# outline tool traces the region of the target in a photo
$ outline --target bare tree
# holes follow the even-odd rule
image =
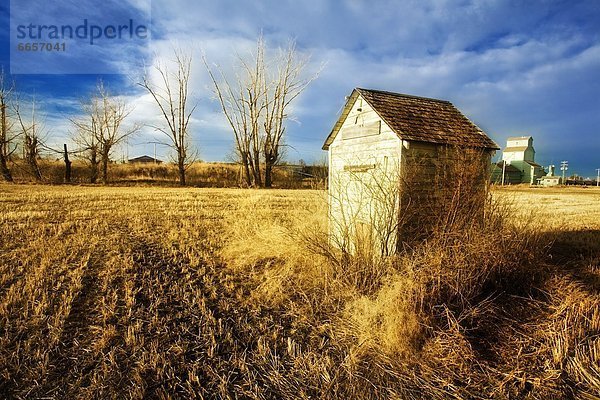
[[[154,83],[147,72],[139,85],[148,91],[158,106],[167,126],[152,126],[157,130],[163,133],[167,138],[166,144],[175,152],[179,175],[179,182],[183,187],[186,183],[186,171],[196,158],[196,152],[192,150],[189,128],[189,123],[196,106],[188,107],[189,83],[192,61],[191,55],[185,54],[181,51],[175,51],[175,71],[170,70],[167,66],[157,63],[154,68],[158,75],[158,83]]]
[[[309,61],[308,57],[299,57],[294,41],[290,43],[286,50],[281,50],[279,55],[275,62],[276,70],[271,77],[263,80],[265,99],[265,107],[264,134],[262,139],[265,168],[265,187],[270,188],[272,184],[272,168],[280,161],[282,154],[281,149],[283,142],[285,130],[285,122],[288,117],[287,111],[292,101],[296,99],[317,76],[305,78],[304,71]]]
[[[243,169],[247,186],[261,186],[262,181],[260,165],[260,156],[261,148],[260,137],[261,121],[265,107],[264,100],[265,96],[263,80],[264,68],[264,45],[262,39],[259,37],[256,54],[252,55],[250,60],[245,60],[238,55],[239,69],[241,73],[235,74],[234,80],[230,81],[220,69],[221,84],[218,82],[205,57],[203,60],[214,85],[216,95],[220,103],[223,112],[234,133],[235,145],[235,152]]]
[[[20,132],[22,140],[24,159],[29,168],[30,172],[37,181],[42,181],[42,176],[41,171],[38,163],[38,159],[40,155],[40,149],[43,145],[44,137],[45,137],[43,125],[36,119],[36,103],[35,98],[31,98],[31,118],[26,120],[21,109],[22,99],[16,99],[13,105],[15,115],[20,127]]]
[[[101,179],[104,184],[108,183],[108,165],[111,159],[112,150],[121,142],[139,130],[139,126],[136,124],[126,127],[122,123],[130,115],[131,111],[122,99],[112,96],[100,81],[97,90],[88,102],[82,103],[85,118],[71,120],[78,132],[76,140],[83,148],[91,165],[92,170],[91,179],[93,184],[97,179],[99,166],[101,171]]]
[[[247,186],[257,186],[272,187],[272,168],[281,160],[285,129],[285,123],[288,118],[288,110],[291,102],[298,97],[317,75],[308,78],[304,77],[304,71],[309,61],[308,57],[300,57],[293,41],[286,50],[279,50],[279,55],[270,60],[265,56],[266,48],[264,40],[261,36],[257,42],[256,52],[245,58],[238,55],[237,71],[232,78],[227,78],[220,68],[220,83],[204,58],[205,64],[213,83],[215,92],[225,116],[234,133],[236,152],[245,172]],[[264,164],[264,177],[260,166]]]
[[[5,79],[6,79],[3,69],[0,73],[0,173],[6,182],[13,182],[13,178],[10,170],[8,166],[8,163],[10,156],[14,150],[11,146],[15,138],[12,134],[12,124],[9,120],[8,112],[9,104],[14,92],[14,85],[8,85]]]

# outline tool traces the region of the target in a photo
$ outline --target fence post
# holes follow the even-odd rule
[[[67,144],[64,144],[64,152],[65,172],[65,182],[70,184],[71,180],[71,162],[69,159],[68,155]]]

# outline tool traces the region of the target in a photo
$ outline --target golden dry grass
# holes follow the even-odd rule
[[[108,165],[108,179],[110,184],[131,185],[178,186],[178,172],[177,165],[170,162],[155,164],[134,163],[134,164],[115,162]],[[233,163],[196,161],[187,168],[186,179],[188,186],[220,188],[234,188],[243,186],[240,177],[241,170],[239,165]],[[322,167],[310,167],[304,172],[313,173],[315,177],[302,176],[294,173],[294,168],[287,165],[279,165],[273,170],[274,188],[323,188],[325,184],[326,169]],[[36,182],[33,178],[28,167],[20,160],[13,160],[10,165],[14,180],[21,183],[44,183],[59,184],[64,182],[65,167],[64,163],[58,160],[40,159],[39,165],[42,176],[41,182]],[[90,166],[77,158],[72,164],[72,173],[71,182],[79,184],[86,184],[90,182]]]
[[[593,189],[504,189],[493,192],[496,197],[509,198],[519,209],[514,222],[521,225],[528,214],[540,224],[524,226],[536,240],[520,241],[518,236],[470,241],[447,252],[432,244],[390,265],[370,294],[360,290],[342,266],[332,263],[319,246],[327,226],[323,191],[309,191],[127,187],[30,186],[1,184],[0,197],[0,396],[19,398],[441,398],[597,398],[599,392],[600,328],[600,191]],[[493,279],[474,272],[483,264],[491,271],[497,263],[506,274]],[[523,279],[523,272],[531,271],[532,279]]]
[[[542,227],[549,230],[557,229],[600,229],[600,187],[567,187],[545,188],[533,188],[516,186],[495,189],[495,195],[506,199],[514,203],[525,215],[532,212],[536,213],[542,223]]]

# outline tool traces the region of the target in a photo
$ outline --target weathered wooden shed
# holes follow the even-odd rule
[[[399,236],[416,234],[415,229],[426,230],[426,224],[439,217],[430,205],[446,201],[441,188],[453,184],[457,171],[477,175],[477,180],[482,182],[481,189],[489,178],[490,157],[500,147],[448,101],[420,97],[383,91],[357,88],[352,91],[338,119],[323,145],[329,156],[329,208],[331,237],[339,246],[350,250],[365,243],[376,243],[384,254],[393,253],[400,242]],[[477,161],[473,169],[473,153]],[[467,162],[468,157],[470,166],[459,164]]]

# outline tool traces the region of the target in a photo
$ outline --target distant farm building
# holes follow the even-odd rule
[[[145,155],[142,156],[134,158],[128,160],[128,163],[149,164],[158,164],[162,163],[162,161],[158,159]]]
[[[548,169],[549,169],[548,174],[538,179],[538,184],[544,186],[556,186],[561,184],[562,182],[562,177],[558,176],[555,175],[555,167],[554,165],[550,165]]]
[[[545,186],[556,186],[561,184],[562,178],[558,176],[545,176],[541,178],[540,177],[539,183],[540,185]]]
[[[341,114],[323,145],[329,156],[329,205],[331,238],[340,246],[349,249],[366,242],[382,244],[382,253],[393,253],[400,242],[397,237],[417,233],[406,228],[412,226],[424,232],[428,223],[439,217],[439,206],[449,202],[441,188],[454,185],[454,181],[465,177],[478,183],[476,190],[480,193],[485,192],[485,183],[489,176],[490,157],[499,148],[484,132],[467,118],[451,102],[388,92],[356,88],[349,96]],[[479,197],[470,192],[464,199]]]
[[[533,137],[529,136],[524,136],[520,137],[511,137],[507,139],[507,145],[503,152],[501,161],[493,166],[492,175],[492,181],[496,183],[502,183],[502,177],[504,174],[504,184],[512,184],[521,183],[536,184],[545,174],[544,168],[535,162],[535,151],[533,147]],[[517,181],[514,169],[518,170],[521,175]],[[509,173],[508,180],[506,173],[508,167]]]

